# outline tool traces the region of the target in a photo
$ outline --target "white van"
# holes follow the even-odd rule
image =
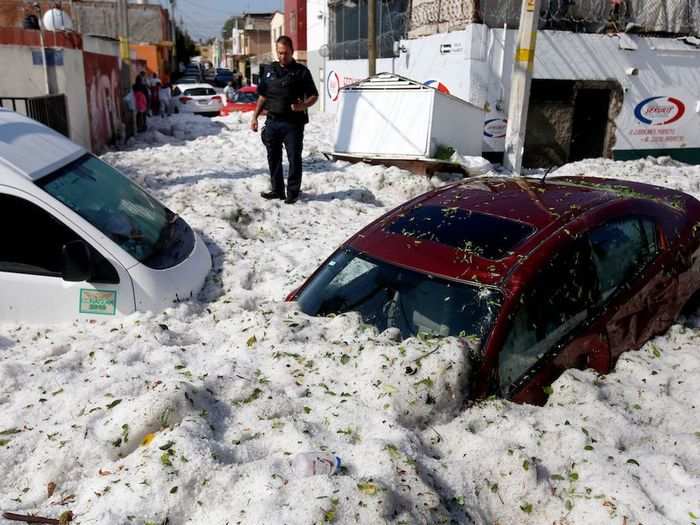
[[[128,314],[137,311],[159,311],[179,301],[190,299],[200,290],[211,267],[211,256],[201,238],[184,221],[115,169],[58,133],[35,121],[11,111],[0,109],[0,221],[3,238],[0,244],[0,321],[48,323]]]

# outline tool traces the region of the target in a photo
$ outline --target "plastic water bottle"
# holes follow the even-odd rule
[[[292,463],[293,470],[297,477],[308,477],[316,475],[332,475],[340,469],[341,463],[341,459],[335,455],[318,451],[297,454]]]

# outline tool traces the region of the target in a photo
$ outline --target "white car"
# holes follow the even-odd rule
[[[211,257],[205,244],[187,223],[114,168],[48,127],[9,110],[0,109],[0,220],[4,237],[0,247],[0,322],[49,323],[129,314],[135,311],[159,311],[194,296],[200,290],[211,267]]]
[[[176,102],[179,112],[184,113],[209,114],[217,117],[224,104],[223,99],[223,95],[218,94],[210,84],[199,84],[176,84],[173,88],[173,97]]]

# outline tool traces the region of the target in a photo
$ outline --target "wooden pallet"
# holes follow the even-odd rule
[[[469,176],[468,170],[460,164],[443,160],[417,157],[413,158],[396,158],[350,154],[333,152],[322,152],[327,159],[345,161],[353,163],[363,162],[369,164],[376,165],[393,166],[410,171],[416,174],[421,175],[431,176],[437,172],[450,173],[460,173],[465,177]]]

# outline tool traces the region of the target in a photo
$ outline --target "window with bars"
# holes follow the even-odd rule
[[[367,32],[368,22],[368,0],[338,0],[330,5],[330,59],[360,59],[368,57],[368,36]],[[409,6],[409,0],[377,0],[377,52],[378,58],[387,58],[393,56],[393,43],[405,37],[407,27],[407,21]]]

